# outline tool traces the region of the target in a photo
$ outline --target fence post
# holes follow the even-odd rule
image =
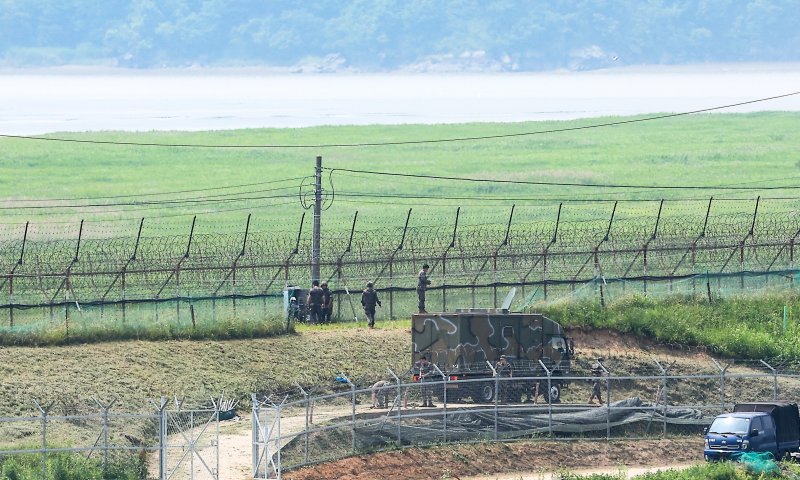
[[[499,411],[498,413],[499,387],[499,377],[493,365],[487,360],[486,362],[493,374],[494,380],[494,407],[493,411],[494,423],[493,439],[496,441],[498,438],[498,419]]]
[[[663,400],[664,407],[662,432],[662,438],[666,437],[667,421],[666,423],[667,395],[667,371],[656,358],[654,361],[661,372],[662,378],[662,384],[657,390],[651,418],[651,420],[656,411],[658,404]],[[649,422],[648,424],[648,431],[649,429]]]
[[[393,272],[393,254],[389,261],[388,272],[389,288],[390,286],[389,293],[389,319],[394,321],[393,296],[394,291]]]
[[[711,359],[718,369],[720,373],[720,387],[721,409],[725,411],[725,374],[727,370],[731,364],[729,362],[724,368],[712,357]]]
[[[344,373],[339,373],[339,376],[350,386],[351,390],[351,408],[352,406],[351,415],[351,449],[352,453],[356,453],[356,434],[355,430],[356,426],[356,387]]]
[[[104,458],[103,469],[104,475],[107,475],[108,469],[108,465],[109,443],[108,439],[109,425],[108,417],[109,411],[117,400],[117,399],[112,400],[108,405],[104,405],[93,396],[93,400],[103,412],[103,425],[102,430],[104,453]]]
[[[258,476],[259,454],[259,445],[261,428],[259,422],[259,414],[260,406],[255,393],[251,393],[251,403],[252,407],[251,412],[251,470],[253,478]]]
[[[167,480],[168,476],[168,466],[167,462],[168,458],[167,445],[167,416],[166,407],[168,403],[166,397],[162,396],[160,402],[157,406],[159,414],[159,480]]]
[[[402,383],[399,377],[389,368],[387,368],[389,374],[394,378],[397,383],[397,396],[395,401],[395,405],[397,408],[397,436],[398,448],[402,448],[402,438],[401,421],[402,417],[401,412],[403,395],[402,392]]]
[[[552,377],[551,372],[540,358],[539,364],[545,372],[547,376],[547,391],[548,417],[548,434],[551,438],[553,436],[552,419],[552,399],[550,398],[550,394],[552,386]]]
[[[448,433],[447,422],[447,398],[448,376],[444,374],[436,364],[432,365],[442,378],[443,384],[442,383],[443,393],[442,399],[443,403],[443,420],[444,442],[447,442]]]
[[[48,405],[42,406],[35,398],[33,402],[39,410],[42,417],[42,480],[47,480],[47,442],[46,438],[47,424],[47,416],[54,403],[52,400]]]
[[[778,385],[777,374],[776,369],[764,361],[762,360],[758,360],[771,371],[773,375],[773,400],[777,400],[778,398]]]
[[[610,439],[610,417],[611,405],[610,407],[611,399],[611,386],[610,379],[611,375],[609,371],[601,361],[597,359],[597,363],[602,369],[606,378],[606,405],[607,409],[606,414],[606,431],[607,435],[606,440],[609,441]]]

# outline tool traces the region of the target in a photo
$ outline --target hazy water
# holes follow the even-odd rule
[[[62,70],[50,71],[0,71],[0,134],[20,135],[62,131],[129,130],[207,130],[258,127],[300,127],[316,125],[489,122],[500,122],[692,111],[800,91],[800,64],[747,65],[628,69],[572,73],[460,74],[303,75],[256,73],[249,71],[206,71],[166,72]],[[773,110],[800,111],[800,95],[723,110],[729,112]]]

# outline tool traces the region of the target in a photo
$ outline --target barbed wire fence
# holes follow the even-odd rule
[[[647,295],[679,293],[711,297],[766,288],[793,288],[797,274],[795,254],[800,228],[795,199],[761,199],[717,200],[711,199],[688,201],[616,201],[600,205],[561,203],[546,206],[511,208],[501,213],[475,215],[467,210],[408,212],[393,225],[354,213],[350,226],[322,231],[321,279],[328,281],[336,297],[335,317],[348,320],[360,315],[351,294],[372,281],[384,300],[384,318],[401,318],[414,311],[416,275],[423,263],[430,263],[432,284],[427,299],[433,310],[468,307],[497,307],[510,286],[520,287],[522,293],[513,308],[525,308],[537,302],[553,302],[563,298],[590,297],[603,304],[619,296],[635,292]],[[85,221],[76,225],[20,223],[2,225],[0,240],[0,308],[6,312],[4,324],[11,329],[33,324],[69,326],[71,321],[112,322],[116,321],[195,322],[199,316],[214,321],[219,315],[248,317],[281,316],[283,288],[310,284],[311,242],[308,221],[301,212],[280,227],[252,230],[250,214],[240,233],[213,233],[198,215],[185,225],[151,231],[146,217],[124,226]]]
[[[611,356],[603,363],[605,375],[599,379],[589,374],[591,359],[578,359],[570,377],[489,377],[485,379],[455,380],[443,374],[423,383],[410,381],[405,375],[388,370],[387,383],[372,387],[343,376],[340,391],[325,395],[311,394],[298,385],[296,391],[268,397],[252,395],[253,477],[275,480],[288,470],[365,453],[454,442],[458,443],[526,441],[593,441],[700,438],[703,430],[719,414],[731,410],[736,403],[796,398],[800,388],[800,372],[788,365],[772,365],[762,360],[739,360],[680,362],[641,358],[635,365]],[[526,381],[543,383],[569,382],[564,403],[550,403],[542,399],[537,403],[521,402],[525,395],[513,386]],[[487,382],[497,394],[490,402],[474,401],[468,392],[479,390]],[[586,400],[594,382],[599,382],[602,399],[599,404],[587,405]],[[423,408],[422,400],[424,389],[431,390],[436,402],[435,408]]]
[[[219,480],[219,425],[221,413],[226,413],[217,405],[190,405],[183,399],[163,397],[146,406],[147,412],[130,413],[117,404],[117,399],[105,400],[94,398],[88,403],[66,401],[57,397],[49,401],[33,398],[31,406],[35,408],[31,415],[22,417],[0,417],[0,463],[15,458],[25,460],[39,456],[41,460],[28,462],[40,465],[41,479],[58,478],[56,464],[66,458],[72,459],[71,463],[86,471],[101,470],[104,478],[110,478],[120,470],[136,474],[139,478]]]

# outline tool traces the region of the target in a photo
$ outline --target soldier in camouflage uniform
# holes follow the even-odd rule
[[[594,377],[592,381],[592,390],[588,402],[589,404],[593,404],[593,400],[597,398],[599,404],[603,404],[602,396],[601,391],[600,379],[605,373],[604,369],[602,365],[603,359],[602,357],[598,357],[596,361],[591,368],[591,375]]]
[[[371,386],[372,394],[372,408],[388,408],[390,392],[390,390],[393,384],[386,380],[380,380]]]
[[[306,303],[309,311],[309,321],[312,323],[321,323],[323,320],[323,309],[324,293],[319,284],[319,280],[314,280],[312,283],[312,288],[309,290]]]
[[[509,378],[513,376],[513,368],[506,355],[501,355],[494,367],[496,376],[503,378]],[[506,399],[510,384],[508,381],[499,380],[499,394],[498,399],[502,400]]]
[[[418,283],[416,289],[418,296],[418,303],[419,313],[427,313],[425,309],[426,295],[427,287],[431,283],[427,276],[429,270],[429,266],[426,262],[418,274]]]
[[[421,385],[422,403],[422,407],[436,407],[432,402],[432,388],[429,383],[432,379],[434,371],[431,364],[428,361],[426,355],[422,355],[419,360],[414,363],[414,371],[418,378]]]
[[[374,290],[372,281],[367,283],[367,288],[362,291],[361,302],[364,310],[366,318],[367,316],[369,328],[374,328],[375,320],[375,312],[376,306],[382,306],[381,301],[379,300],[377,292]]]
[[[328,286],[328,282],[322,282],[320,286],[323,292],[322,319],[323,323],[330,323],[332,320],[332,313],[333,309],[332,300],[332,294]]]

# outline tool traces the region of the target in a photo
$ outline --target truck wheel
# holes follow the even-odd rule
[[[495,393],[494,388],[494,382],[483,382],[474,388],[475,390],[472,396],[474,401],[481,403],[490,403],[494,402]]]
[[[550,387],[548,398],[548,403],[560,403],[561,397],[561,385],[558,383],[552,383]]]

